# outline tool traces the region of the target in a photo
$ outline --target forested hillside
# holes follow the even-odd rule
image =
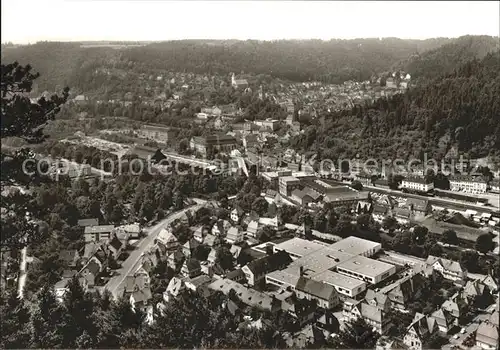
[[[232,72],[238,73],[267,74],[279,78],[297,81],[322,80],[326,82],[339,83],[348,80],[367,80],[372,74],[388,70],[392,65],[417,53],[436,48],[452,39],[441,38],[424,40],[405,40],[394,38],[380,39],[332,40],[328,41],[312,40],[285,40],[268,42],[256,41],[226,41],[188,40],[153,43],[145,46],[117,49],[106,47],[81,47],[81,43],[41,42],[36,44],[16,47],[2,45],[2,61],[9,62],[18,61],[22,64],[30,64],[40,72],[41,77],[37,83],[40,89],[52,91],[59,87],[68,85],[75,89],[86,90],[84,77],[98,67],[123,67],[127,70],[143,71],[160,70],[228,74]]]
[[[418,55],[414,55],[399,64],[397,67],[411,73],[413,77],[420,78],[430,78],[435,77],[444,73],[449,73],[463,64],[476,58],[480,59],[489,53],[500,49],[499,37],[481,36],[464,36],[445,44],[439,47],[422,53]]]
[[[40,73],[40,78],[35,82],[41,93],[45,90],[51,91],[60,90],[66,86],[78,89],[81,81],[80,77],[83,72],[88,72],[88,68],[92,68],[110,64],[116,61],[120,51],[105,47],[87,48],[80,47],[80,43],[48,42],[40,42],[33,45],[28,45],[17,47],[2,47],[1,58],[2,62],[12,62],[17,61],[23,65],[30,64],[36,71]]]
[[[473,60],[461,66],[452,73],[441,75],[428,82],[410,90],[405,94],[395,96],[389,99],[382,98],[369,106],[357,106],[351,110],[329,114],[324,117],[324,127],[310,126],[305,133],[291,141],[295,147],[318,153],[324,159],[353,158],[359,153],[361,157],[388,158],[393,159],[397,156],[401,158],[417,157],[422,158],[424,153],[441,160],[452,147],[472,158],[500,155],[500,67],[500,52],[489,53],[483,60]]]

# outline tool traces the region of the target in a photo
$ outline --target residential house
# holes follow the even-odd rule
[[[173,234],[172,227],[168,227],[161,230],[159,234],[156,239],[156,243],[162,251],[166,252],[175,250],[179,248],[179,243],[177,237]]]
[[[202,243],[204,239],[205,235],[204,234],[204,229],[201,225],[200,227],[196,228],[196,230],[194,230],[193,237],[195,239],[199,242]]]
[[[139,239],[142,232],[141,226],[140,225],[136,223],[137,224],[129,224],[118,227],[117,230],[125,233],[128,234],[129,239]]]
[[[438,327],[438,329],[441,333],[446,334],[455,326],[455,319],[451,314],[451,313],[441,308],[432,313],[431,316],[432,317],[436,320],[436,323]]]
[[[185,260],[181,269],[181,274],[187,277],[192,278],[199,276],[202,272],[201,271],[201,266],[199,261],[193,258],[189,258],[191,259],[185,259]]]
[[[408,303],[412,300],[418,299],[421,293],[421,289],[425,282],[425,278],[421,273],[416,273],[399,280],[392,284],[382,289],[381,292],[386,293],[388,297],[392,307],[402,310],[406,310]]]
[[[467,277],[467,270],[458,262],[450,260],[429,255],[426,261],[427,267],[432,268],[432,270],[440,272],[444,278],[451,280],[455,282],[459,282],[463,283]]]
[[[390,310],[391,306],[391,302],[389,298],[386,294],[380,292],[376,292],[371,289],[367,289],[365,297],[365,301],[370,305],[374,306],[383,311],[387,312]]]
[[[189,257],[200,244],[201,243],[194,238],[190,238],[182,247],[183,253],[186,257]]]
[[[236,262],[239,257],[241,253],[242,249],[242,247],[232,244],[230,248],[230,251],[232,255]]]
[[[258,221],[252,221],[248,224],[247,229],[247,236],[253,237],[257,237],[256,236],[258,229],[258,225],[259,227]]]
[[[296,297],[292,293],[292,296],[283,301],[281,305],[283,311],[288,312],[291,316],[295,318],[298,325],[302,327],[306,324],[311,322],[314,318],[317,308],[314,301],[310,301],[306,299],[300,299]]]
[[[256,285],[265,279],[265,275],[270,272],[277,270],[282,270],[287,266],[293,261],[288,253],[284,251],[280,251],[278,252],[252,261],[243,267],[242,269],[250,286]]]
[[[98,226],[85,226],[84,232],[85,242],[94,242],[105,241],[111,238],[111,233],[112,233],[114,229],[114,225],[100,225]]]
[[[232,294],[237,297],[238,300],[249,307],[256,307],[260,309],[272,312],[278,312],[281,308],[281,301],[274,297],[254,289],[247,288],[237,282],[224,278],[216,280],[207,286],[208,288],[214,292],[221,291],[224,295],[229,296]],[[234,294],[230,292],[234,290]]]
[[[235,75],[233,72],[231,79],[231,85],[236,89],[244,89],[248,88],[248,81],[245,79],[237,79],[236,80]]]
[[[184,281],[185,280],[178,277],[173,277],[169,282],[169,283],[166,289],[163,293],[163,300],[168,303],[170,301],[176,298],[186,289],[186,285],[185,285]]]
[[[150,288],[150,277],[148,273],[144,268],[140,268],[132,275],[126,276],[124,284],[124,295],[129,296],[136,291],[142,290],[146,288]]]
[[[488,274],[485,278],[481,280],[481,283],[488,287],[492,293],[498,292],[499,288],[498,287],[498,281],[490,274]]]
[[[118,259],[118,258],[125,247],[125,245],[122,241],[118,239],[116,235],[114,235],[108,243],[108,247],[112,255],[115,260]]]
[[[474,300],[472,299],[476,298],[476,297],[485,295],[488,291],[488,287],[478,280],[468,280],[464,288],[462,293],[465,298]]]
[[[367,324],[373,326],[378,333],[383,334],[388,330],[390,325],[387,317],[384,317],[384,311],[376,306],[362,302],[361,302],[354,305],[351,310],[350,315],[351,319],[363,318]]]
[[[211,231],[212,235],[217,236],[221,235],[225,237],[228,232],[228,231],[232,226],[230,222],[226,220],[218,220],[213,226]]]
[[[441,305],[441,309],[448,312],[450,314],[456,319],[459,319],[464,312],[467,304],[466,303],[464,299],[462,302],[456,298],[454,299],[456,300],[447,300]]]
[[[428,200],[423,199],[409,198],[408,197],[406,204],[406,206],[414,216],[418,216],[423,217],[428,215],[433,212],[432,211],[432,207]]]
[[[129,300],[133,310],[139,310],[146,311],[148,304],[152,298],[151,288],[147,287],[145,288],[131,293],[130,298]]]
[[[438,327],[434,318],[426,316],[417,312],[412,322],[408,328],[406,334],[404,335],[403,342],[408,348],[410,350],[422,350],[425,342],[431,335],[438,331]]]
[[[403,343],[402,339],[400,339],[390,336],[381,336],[377,341],[376,345],[375,350],[386,350],[399,349],[397,350],[407,349],[407,346]]]
[[[76,267],[78,262],[80,258],[80,256],[77,250],[76,249],[72,249],[70,250],[62,250],[59,254],[59,259],[63,262],[64,266],[71,267]]]
[[[392,210],[393,217],[401,224],[408,224],[411,218],[411,211],[408,209],[400,207],[397,207]]]
[[[489,182],[489,188],[490,192],[495,193],[500,193],[500,180],[497,178],[493,179]]]
[[[225,277],[226,278],[233,281],[243,284],[247,283],[246,282],[246,278],[245,274],[241,268],[239,268],[227,273]]]
[[[327,309],[333,308],[339,304],[339,297],[335,287],[329,284],[318,281],[302,276],[301,276],[297,282],[295,289],[297,297],[302,299],[313,300],[317,301],[318,306]]]
[[[377,203],[374,203],[372,207],[372,211],[371,213],[374,220],[378,222],[382,222],[387,215],[388,215],[389,209],[388,207],[381,205]]]
[[[245,213],[243,209],[240,206],[236,205],[234,209],[231,211],[230,216],[231,221],[235,224],[239,224]]]
[[[58,302],[62,303],[64,299],[64,295],[69,291],[68,284],[72,278],[73,276],[71,277],[64,277],[58,282],[54,285],[54,289],[55,297]],[[89,290],[88,289],[86,278],[80,277],[79,282],[85,291]],[[76,275],[76,273],[78,272],[74,271]]]
[[[450,175],[449,179],[450,185],[450,190],[452,191],[463,192],[471,194],[481,194],[486,193],[488,187],[487,183],[483,177],[477,176],[476,177],[467,175]]]
[[[168,252],[167,257],[167,265],[172,269],[178,272],[182,266],[183,263],[185,259],[185,257],[181,250],[177,250],[172,252],[172,251]]]
[[[477,329],[476,334],[476,346],[477,346],[483,349],[488,350],[498,349],[499,339],[499,329],[498,324],[495,324],[488,321],[483,321]]]
[[[200,275],[193,278],[185,279],[184,282],[186,288],[194,292],[198,291],[201,287],[205,286],[213,282],[212,278],[206,275]]]
[[[425,178],[416,176],[409,176],[402,180],[401,184],[401,188],[404,189],[411,191],[421,192],[425,192],[425,193],[429,192],[434,189],[434,186],[432,182],[428,182]]]

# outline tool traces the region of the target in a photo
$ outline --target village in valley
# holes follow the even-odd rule
[[[427,107],[448,104],[472,111],[479,98],[447,96],[448,86],[472,89],[466,79],[494,81],[495,52],[431,78],[409,65],[395,64],[379,72],[353,74],[351,62],[336,79],[319,74],[301,82],[279,74],[211,68],[175,69],[140,52],[162,52],[159,43],[75,43],[69,50],[88,53],[67,81],[82,82],[57,99],[61,86],[30,76],[17,65],[2,68],[2,75],[25,73],[30,87],[18,95],[36,114],[52,108],[57,113],[44,124],[45,139],[29,140],[15,127],[2,132],[2,231],[1,269],[2,311],[15,315],[0,343],[1,348],[114,348],[341,348],[477,350],[499,349],[499,297],[500,169],[497,152],[486,148],[497,143],[495,134],[474,138],[478,130],[494,133],[479,122],[463,124],[471,114],[459,115],[454,108]],[[494,93],[481,91],[482,115],[495,114]],[[36,43],[31,50],[59,50],[65,43]],[[186,53],[194,47],[232,46],[215,42],[186,44]],[[8,58],[24,46],[1,46]],[[12,111],[16,109],[17,97],[10,100]],[[425,50],[407,59],[418,60]],[[356,50],[365,50],[356,42]]]

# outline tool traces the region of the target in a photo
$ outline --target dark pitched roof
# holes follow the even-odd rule
[[[226,274],[226,278],[230,280],[235,280],[240,278],[245,277],[245,276],[244,272],[240,269],[236,269],[236,270],[231,271]]]
[[[118,250],[122,247],[123,243],[115,236],[110,240],[109,245],[112,247],[116,250]]]
[[[307,278],[308,277],[301,276],[297,282],[295,288],[300,291],[314,296],[324,300],[330,300],[331,296],[335,293],[335,287],[329,284]]]
[[[287,252],[283,251],[276,252],[277,253],[252,261],[246,265],[254,274],[260,274],[276,270],[281,266],[289,264],[293,261],[290,256]]]

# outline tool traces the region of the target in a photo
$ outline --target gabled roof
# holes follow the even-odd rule
[[[115,235],[109,242],[108,244],[116,250],[119,250],[123,245],[123,244]]]
[[[468,281],[465,286],[463,291],[466,296],[468,297],[472,297],[480,295],[482,295],[484,291],[485,287],[486,286],[477,280],[472,280],[474,281]]]
[[[303,276],[299,278],[295,287],[297,291],[298,290],[324,300],[331,300],[332,295],[336,293],[335,287],[329,284],[307,278]]]
[[[212,278],[206,275],[199,275],[201,276],[194,277],[186,281],[195,286],[195,288],[197,288],[201,286],[212,282]]]
[[[152,293],[148,286],[147,288],[142,289],[134,292],[133,294],[132,292],[132,296],[135,303],[141,302],[145,302],[151,299],[152,297]]]
[[[162,229],[157,237],[157,240],[162,243],[166,245],[169,244],[173,244],[178,243],[178,241],[171,229]]]
[[[442,265],[445,270],[452,271],[458,273],[462,273],[464,270],[459,262],[454,261],[429,255],[426,261],[427,266],[428,265],[433,265],[437,262],[438,262]]]
[[[363,303],[359,304],[358,307],[360,311],[361,316],[365,319],[371,320],[371,321],[379,323],[382,323],[382,310],[377,307],[363,302]]]
[[[243,215],[246,212],[238,205],[236,205],[232,211],[233,212],[234,212],[239,216]]]
[[[406,204],[407,207],[409,208],[413,207],[414,210],[421,211],[426,211],[427,208],[429,203],[428,200],[413,198],[408,198]]]
[[[213,246],[216,238],[215,236],[211,234],[207,234],[204,238],[202,242],[210,247],[212,247]]]
[[[234,258],[237,259],[241,252],[242,248],[239,246],[233,245],[230,247],[230,251]]]
[[[200,263],[197,259],[191,258],[192,259],[187,259],[184,263],[183,268],[188,270],[190,272],[196,271],[201,269],[201,267]]]
[[[242,278],[246,277],[245,276],[244,272],[240,269],[238,269],[231,271],[226,274],[226,278],[230,280],[236,280]]]
[[[248,224],[247,231],[256,231],[258,228],[258,222],[256,221],[252,221]]]
[[[368,303],[375,303],[376,305],[381,307],[385,305],[388,300],[388,296],[385,294],[376,292],[372,289],[368,289],[366,292],[365,299]]]
[[[479,326],[476,332],[476,342],[479,342],[493,346],[498,346],[499,332],[498,326],[495,325],[488,322],[482,322]]]
[[[180,278],[176,277],[173,277],[169,282],[169,283],[165,291],[165,293],[169,293],[175,296],[183,289],[184,285],[184,280]]]
[[[430,318],[422,314],[417,312],[415,315],[414,319],[408,328],[408,330],[412,329],[413,328],[419,337],[422,339],[426,336],[433,333],[435,329],[434,327],[435,327],[436,322],[434,318]]]
[[[284,251],[280,251],[274,254],[258,259],[254,260],[250,262],[246,265],[253,273],[258,275],[276,270],[281,266],[289,264],[293,261],[288,253]]]
[[[441,309],[437,309],[439,310],[434,311],[431,315],[436,321],[438,325],[442,326],[447,328],[451,326],[452,323],[454,318],[453,317],[448,311]]]

